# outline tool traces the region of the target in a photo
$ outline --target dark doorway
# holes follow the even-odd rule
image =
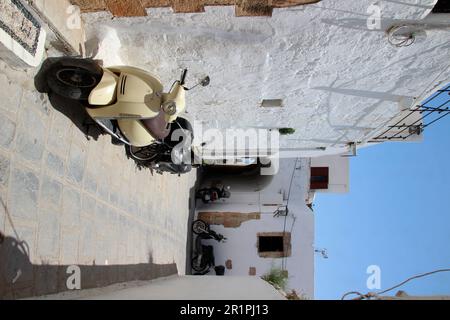
[[[450,13],[450,1],[448,0],[439,0],[435,6],[432,11],[434,13]]]
[[[329,185],[329,168],[327,167],[312,167],[311,170],[311,174],[310,189],[315,190],[324,190],[328,189]]]

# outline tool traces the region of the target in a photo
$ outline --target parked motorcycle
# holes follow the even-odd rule
[[[225,188],[224,186],[215,186],[215,187],[199,189],[197,192],[196,197],[198,199],[202,199],[203,203],[207,204],[210,203],[215,202],[221,199],[227,199],[231,197],[230,188],[230,187]]]
[[[209,225],[205,222],[201,220],[198,220],[193,223],[192,228],[193,231],[197,236],[195,240],[194,252],[194,256],[191,262],[191,266],[194,271],[196,271],[195,275],[204,275],[209,273],[211,268],[215,268],[216,275],[224,275],[225,271],[225,266],[216,266],[215,263],[214,251],[213,246],[209,245],[204,245],[202,240],[207,240],[212,239],[219,242],[225,242],[226,238],[222,235],[215,232],[216,231],[211,230]]]
[[[217,233],[213,230],[211,229],[209,224],[204,221],[200,219],[195,221],[194,221],[192,225],[192,229],[193,233],[197,235],[202,235],[206,237],[203,239],[213,239],[219,242],[226,242],[227,238],[222,235]]]
[[[191,162],[192,157],[191,144],[193,137],[193,128],[187,119],[179,116],[185,109],[185,94],[189,89],[185,85],[187,74],[187,69],[183,70],[180,79],[174,82],[168,93],[163,93],[163,86],[159,80],[146,71],[130,66],[101,67],[97,61],[90,59],[83,59],[68,57],[61,58],[49,58],[46,62],[46,67],[41,69],[36,77],[42,85],[37,89],[41,92],[53,93],[69,99],[80,101],[84,105],[89,116],[106,132],[111,135],[115,144],[125,144],[127,151],[127,155],[136,161],[138,165],[152,168],[159,172],[169,172],[175,174],[180,174],[188,172],[192,169]],[[210,82],[210,78],[206,77],[197,85],[207,86]]]

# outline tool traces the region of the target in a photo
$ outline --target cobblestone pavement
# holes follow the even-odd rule
[[[98,141],[88,141],[83,133],[65,116],[53,109],[46,95],[34,91],[33,72],[15,71],[0,60],[0,195],[3,203],[0,207],[0,231],[4,236],[25,242],[31,264],[56,266],[69,265],[97,266],[114,265],[135,265],[148,263],[159,264],[176,264],[178,273],[185,274],[187,227],[189,212],[189,192],[196,180],[196,172],[180,177],[176,176],[151,174],[148,170],[137,171],[132,161],[126,159],[123,147],[111,145],[109,136],[100,136]],[[8,281],[21,283],[20,271],[11,279],[2,278],[6,285],[12,285]],[[32,276],[22,287],[33,286]],[[28,287],[29,294],[37,293]],[[0,261],[4,267],[9,261]],[[14,274],[18,270],[8,270]]]

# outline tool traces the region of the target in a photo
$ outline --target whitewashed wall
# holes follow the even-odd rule
[[[263,280],[257,278],[243,277],[217,277],[177,276],[167,278],[163,278],[151,281],[143,281],[118,284],[102,288],[66,292],[53,295],[31,298],[38,300],[285,300],[284,296]]]
[[[316,4],[275,10],[272,17],[235,17],[233,7],[207,7],[205,13],[187,14],[174,14],[169,8],[149,9],[149,16],[144,18],[125,18],[111,20],[107,13],[85,14],[89,38],[101,41],[98,50],[93,50],[97,58],[103,58],[107,64],[129,63],[145,68],[157,75],[168,87],[178,75],[180,69],[186,67],[191,70],[190,81],[208,73],[212,79],[211,87],[188,93],[188,112],[207,127],[218,128],[241,127],[260,127],[265,128],[292,127],[297,129],[297,134],[283,138],[282,147],[297,150],[304,156],[339,153],[346,149],[345,143],[360,140],[398,113],[398,102],[405,97],[418,97],[425,91],[450,78],[448,67],[448,56],[450,48],[448,29],[429,30],[426,40],[404,48],[393,47],[388,43],[385,30],[393,24],[407,22],[419,22],[428,15],[436,0],[377,1],[382,7],[381,31],[367,29],[368,8],[376,1],[368,0],[324,0]],[[262,109],[260,105],[262,99],[279,99],[284,99],[284,108]],[[326,151],[316,149],[327,147]]]

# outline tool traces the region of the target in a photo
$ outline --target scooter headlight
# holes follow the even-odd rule
[[[177,112],[177,107],[175,102],[174,101],[171,101],[164,103],[162,107],[163,111],[170,116],[174,116]]]

